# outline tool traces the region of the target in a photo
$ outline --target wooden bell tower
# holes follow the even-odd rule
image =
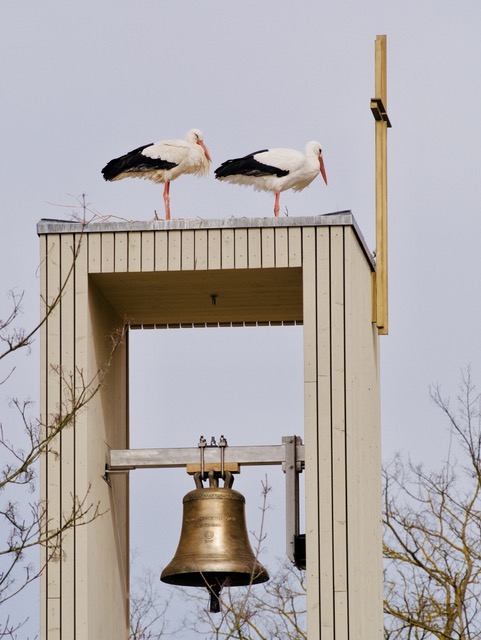
[[[78,224],[43,220],[38,225],[42,259],[42,298],[50,302],[62,290],[61,299],[42,328],[42,419],[61,411],[67,394],[82,389],[82,382],[92,380],[110,357],[112,333],[128,321],[130,327],[212,326],[301,323],[304,335],[304,416],[299,415],[299,430],[305,441],[305,514],[308,627],[309,639],[382,639],[381,475],[380,446],[378,328],[372,317],[372,282],[375,264],[350,211],[335,214],[300,218],[244,218],[240,219]],[[117,349],[100,390],[53,443],[42,464],[42,493],[48,507],[48,526],[58,526],[71,508],[73,495],[96,506],[101,515],[90,523],[67,531],[42,577],[41,639],[129,638],[129,474],[114,474],[110,486],[103,478],[110,450],[129,449],[128,336]]]

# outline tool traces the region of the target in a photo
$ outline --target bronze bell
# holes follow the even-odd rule
[[[204,488],[200,479],[201,474],[195,474],[196,489],[186,494],[183,500],[183,521],[180,539],[174,558],[164,569],[160,577],[163,582],[183,586],[206,587],[211,595],[210,610],[214,612],[220,611],[219,595],[223,586],[238,586],[261,583],[269,579],[267,571],[257,560],[250,545],[245,520],[245,500],[243,495],[231,488],[233,480],[232,474],[226,471],[224,488],[219,488],[217,479],[210,474],[211,486]]]

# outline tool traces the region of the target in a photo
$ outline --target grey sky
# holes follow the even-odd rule
[[[388,133],[390,270],[390,336],[381,338],[383,445],[386,457],[401,447],[435,462],[441,420],[428,399],[428,384],[439,381],[448,391],[456,388],[460,368],[472,362],[475,377],[481,378],[480,347],[481,128],[480,37],[481,7],[477,0],[454,3],[446,0],[354,0],[289,2],[285,0],[199,1],[51,0],[4,0],[0,9],[0,75],[2,82],[0,125],[3,165],[1,175],[0,294],[11,288],[26,289],[24,324],[31,325],[38,316],[38,244],[35,225],[42,216],[68,220],[76,197],[85,192],[92,207],[101,214],[136,220],[152,219],[154,210],[163,211],[162,187],[138,179],[106,184],[99,172],[107,161],[143,144],[182,135],[193,126],[202,129],[215,167],[226,159],[271,146],[285,146],[303,150],[307,141],[315,138],[322,143],[329,187],[319,178],[301,193],[286,192],[281,198],[281,215],[313,215],[351,209],[370,247],[374,250],[374,123],[369,107],[374,85],[374,42],[376,34],[388,34],[388,111],[393,127]],[[147,412],[148,398],[172,398],[172,413],[178,405],[185,420],[190,421],[185,398],[203,398],[195,380],[180,369],[187,346],[166,345],[167,334],[136,338],[139,362],[145,355],[148,372],[138,388],[139,439],[152,435],[147,426],[155,417],[155,404]],[[208,178],[182,177],[171,186],[172,217],[272,216],[273,195],[215,182],[212,172]],[[300,332],[285,332],[285,375],[268,365],[275,349],[265,337],[203,337],[198,341],[199,381],[219,370],[209,364],[213,350],[231,350],[231,373],[241,385],[251,374],[245,352],[261,354],[258,385],[286,397],[290,369],[297,371]],[[1,393],[38,396],[37,350],[19,365],[20,377]],[[224,401],[203,422],[181,436],[193,441],[212,424],[217,436],[224,418]],[[251,412],[240,408],[240,419],[251,424],[256,411],[266,422],[269,399],[256,399]],[[154,361],[151,339],[176,374],[175,385],[163,378],[162,366]],[[284,434],[283,412],[274,417],[273,439]],[[246,339],[254,345],[231,347],[231,341]],[[294,406],[302,405],[302,391],[294,390]],[[173,501],[172,510],[178,511],[185,488]],[[175,541],[181,518],[173,514]],[[224,429],[231,440],[236,428],[228,424]]]

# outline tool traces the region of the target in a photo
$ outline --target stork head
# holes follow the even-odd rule
[[[322,150],[319,142],[315,141],[310,141],[306,146],[306,155],[312,154],[318,157],[320,172],[326,185],[328,184],[324,163],[322,155]]]
[[[206,146],[203,141],[204,137],[202,132],[198,129],[191,129],[186,135],[186,140],[193,144],[199,144],[203,150],[206,157],[209,162],[211,162],[211,158],[208,150]]]

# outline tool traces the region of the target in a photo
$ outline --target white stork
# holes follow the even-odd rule
[[[320,172],[327,186],[327,179],[320,144],[315,141],[309,141],[305,149],[305,155],[293,149],[279,148],[258,151],[241,158],[228,160],[215,170],[215,178],[233,183],[253,186],[255,190],[275,192],[274,216],[279,217],[279,201],[281,192],[290,189],[301,191],[311,183]]]
[[[112,160],[101,170],[105,180],[110,181],[119,180],[125,178],[145,178],[165,185],[163,194],[165,209],[165,219],[170,220],[170,182],[183,174],[195,174],[199,176],[207,174],[210,167],[211,157],[203,141],[203,133],[197,129],[192,129],[186,135],[185,140],[176,139],[163,141],[142,146],[118,158]]]

